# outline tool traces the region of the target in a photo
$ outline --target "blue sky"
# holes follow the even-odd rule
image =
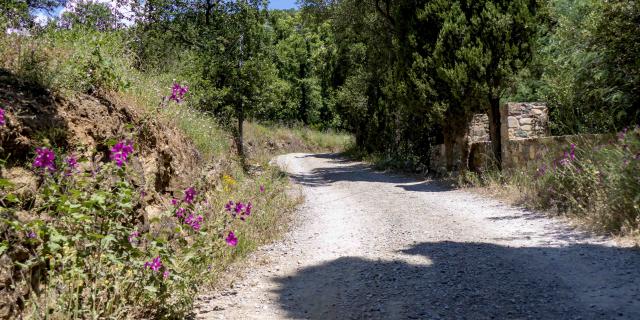
[[[295,4],[296,0],[270,0],[269,8],[272,9],[286,9],[297,8],[297,5]]]

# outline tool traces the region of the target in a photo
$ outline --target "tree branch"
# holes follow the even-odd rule
[[[375,3],[376,11],[384,17],[389,23],[393,29],[395,29],[396,23],[392,16],[390,14],[390,0],[384,0],[386,9],[384,11],[380,5],[380,0],[376,0]]]

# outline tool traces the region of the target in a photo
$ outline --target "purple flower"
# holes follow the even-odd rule
[[[69,168],[74,169],[76,169],[78,165],[78,163],[76,158],[74,155],[70,155],[66,157],[66,162]]]
[[[575,160],[575,144],[572,143],[571,145],[570,152],[570,158],[572,161]]]
[[[193,201],[197,193],[193,187],[191,187],[184,191],[185,194],[184,199],[184,200],[186,203],[191,204]]]
[[[0,108],[0,126],[4,126],[5,124],[5,112],[3,108]]]
[[[180,202],[179,201],[178,199],[174,198],[171,200],[171,204],[175,207],[178,206]]]
[[[244,205],[242,202],[238,202],[235,207],[234,210],[236,214],[240,214],[243,210],[245,206]]]
[[[169,277],[170,273],[168,270],[165,270],[163,273],[163,279],[167,279]]]
[[[191,214],[185,219],[184,223],[192,227],[194,231],[199,231],[201,228],[201,224],[203,220],[203,217],[201,216],[197,216],[197,217],[192,214]]]
[[[635,157],[635,160],[640,160],[640,152],[638,152]]]
[[[229,233],[226,239],[225,240],[228,245],[233,247],[237,246],[238,242],[238,239],[233,232],[229,232]]]
[[[536,172],[536,176],[538,177],[542,176],[546,174],[547,166],[543,164],[540,168],[538,168]]]
[[[262,184],[260,187],[260,192],[263,193],[265,192],[265,188]]]
[[[188,86],[182,86],[179,84],[174,82],[174,83],[172,87],[172,93],[170,97],[169,98],[170,102],[172,100],[176,101],[176,103],[180,103],[184,97],[184,96],[188,91]]]
[[[178,208],[176,211],[176,216],[180,218],[184,218],[185,217],[186,209],[184,208]]]
[[[244,214],[248,215],[247,216],[251,215],[252,205],[250,201],[247,205],[246,205]]]
[[[27,237],[32,239],[35,238],[36,238],[36,233],[33,231],[29,231],[31,232],[27,233]]]
[[[115,161],[118,167],[122,167],[127,160],[129,155],[134,151],[133,147],[133,143],[123,140],[115,144],[111,149],[111,160]]]
[[[163,267],[160,256],[158,256],[155,258],[150,262],[146,262],[144,266],[146,268],[150,269],[154,271],[158,271]]]
[[[52,171],[52,172],[56,170],[55,165],[55,154],[53,151],[46,148],[37,148],[36,151],[37,155],[33,163],[33,167],[42,169]]]
[[[133,243],[140,235],[139,231],[134,231],[129,235],[128,240],[131,243]]]
[[[78,165],[77,158],[73,155],[68,155],[65,160],[67,167],[65,170],[65,175],[68,176],[69,176],[78,171],[77,169]]]
[[[229,202],[225,204],[225,210],[231,212],[234,206],[234,202],[230,200]]]

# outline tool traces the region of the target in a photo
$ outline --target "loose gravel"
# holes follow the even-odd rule
[[[346,160],[331,154],[289,154],[277,158],[277,162],[299,186],[307,201],[296,214],[294,226],[283,241],[262,248],[249,259],[254,267],[243,270],[244,277],[227,289],[201,296],[196,311],[198,319],[640,319],[640,249],[621,246],[612,239],[590,235],[575,229],[561,219],[550,218],[538,213],[512,207],[495,200],[461,190],[453,190],[438,183],[373,171],[368,165]]]

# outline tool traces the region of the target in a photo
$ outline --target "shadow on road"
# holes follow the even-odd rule
[[[575,245],[557,248],[534,247],[526,248],[515,248],[483,243],[434,242],[417,244],[399,253],[424,260],[423,264],[412,264],[402,260],[386,261],[373,261],[356,257],[344,257],[316,266],[304,268],[292,276],[274,279],[280,285],[277,292],[281,306],[291,318],[330,319],[640,319],[640,254],[637,250],[614,248],[595,245]]]
[[[342,157],[338,154],[312,154],[299,156],[299,158],[309,158],[330,159],[326,163],[332,166],[323,168],[317,168],[306,174],[290,174],[290,177],[297,183],[306,186],[313,187],[324,186],[338,182],[357,182],[388,183],[397,184],[396,187],[404,189],[408,191],[431,192],[439,192],[452,190],[437,181],[418,182],[416,179],[409,177],[375,170],[369,165],[362,163],[356,163],[351,160]]]

